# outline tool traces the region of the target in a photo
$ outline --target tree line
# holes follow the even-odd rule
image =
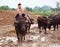
[[[40,11],[38,12],[43,11],[60,11],[60,2],[56,2],[56,8],[51,8],[53,7],[45,5],[42,7],[36,6],[33,8],[26,7],[25,9],[29,11]]]
[[[15,8],[11,8],[7,5],[3,5],[5,6],[0,6],[0,10],[17,10]]]
[[[58,2],[56,2],[56,8],[52,8],[51,6],[44,5],[43,7],[35,6],[34,8],[26,7],[24,8],[27,10],[31,12],[35,12],[40,11],[38,12],[43,11],[60,11],[60,3]],[[0,11],[1,9],[4,10],[16,10],[16,8],[11,8],[7,5],[3,6],[0,6]]]

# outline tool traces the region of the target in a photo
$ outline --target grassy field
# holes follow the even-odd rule
[[[52,14],[60,14],[60,12],[53,12],[55,11],[51,12],[46,12],[40,11],[42,12],[32,12],[32,13],[37,15],[48,16]]]

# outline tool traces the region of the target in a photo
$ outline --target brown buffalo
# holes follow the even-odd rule
[[[47,29],[49,22],[50,24],[50,21],[47,17],[43,16],[38,16],[37,20],[38,24],[38,28],[40,29],[39,32],[41,32],[41,26],[45,31],[45,35],[47,32],[46,31],[46,27]]]

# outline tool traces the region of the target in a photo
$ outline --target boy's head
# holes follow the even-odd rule
[[[22,4],[20,3],[19,3],[18,6]]]
[[[21,3],[19,3],[18,6],[19,10],[21,7]]]

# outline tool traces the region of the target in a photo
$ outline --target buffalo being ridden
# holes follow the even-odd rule
[[[39,32],[41,32],[41,27],[45,30],[45,34],[47,34],[46,30],[48,26],[49,22],[50,24],[50,19],[46,18],[48,17],[42,16],[38,16],[37,20],[38,24]]]
[[[52,25],[54,29],[55,30],[56,30],[56,26],[58,31],[58,26],[60,23],[60,15],[58,14],[51,14],[48,18],[52,19],[51,20],[50,24],[49,25],[48,27],[50,30]]]
[[[17,36],[18,41],[22,42],[23,38],[25,41],[25,35],[27,31],[26,26],[26,20],[22,15],[21,17],[18,13],[15,17],[14,24]]]
[[[24,40],[25,38],[25,34],[28,33],[26,32],[30,30],[31,23],[32,25],[34,23],[34,19],[30,17],[27,15],[29,17],[30,21],[28,21],[24,16],[27,14],[22,14],[22,16],[18,16],[20,15],[18,13],[15,17],[15,22],[14,23],[17,36],[19,42],[19,36],[21,33],[21,42],[24,35]]]

